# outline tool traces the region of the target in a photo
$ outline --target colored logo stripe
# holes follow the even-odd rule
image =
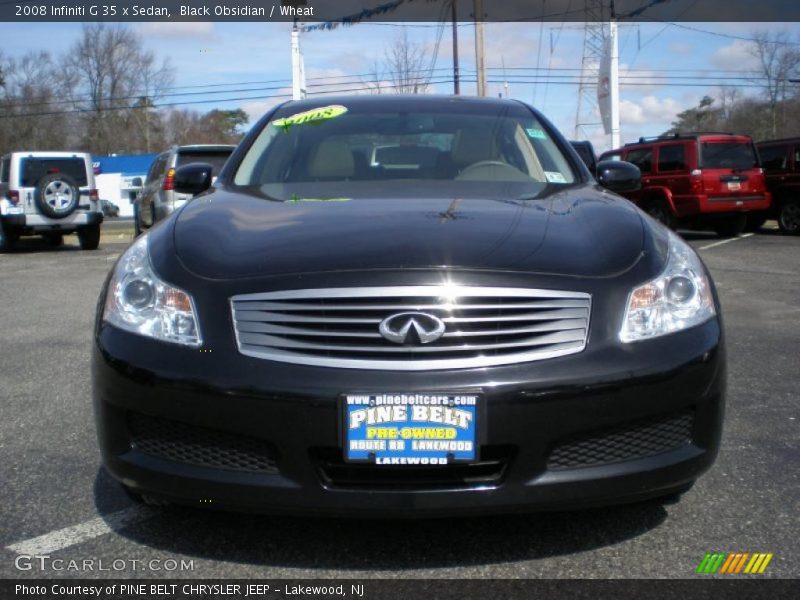
[[[697,573],[711,574],[716,573],[726,556],[725,553],[715,553],[713,554],[707,553],[697,569]]]
[[[760,554],[754,554],[744,571],[746,573],[764,573],[767,566],[773,557],[773,553],[766,554],[762,553]]]
[[[773,557],[773,553],[740,553],[706,553],[696,571],[697,573],[708,574],[714,574],[718,572],[721,574],[737,574],[741,573],[750,574],[760,574],[765,572],[767,566]]]
[[[729,574],[738,573],[743,568],[745,561],[749,556],[749,553],[734,553],[730,554],[720,570],[720,573],[725,573]]]

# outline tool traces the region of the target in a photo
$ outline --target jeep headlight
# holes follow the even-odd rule
[[[149,257],[147,236],[143,235],[127,249],[118,262],[108,286],[103,319],[107,323],[134,333],[164,341],[197,347],[202,344],[193,300],[187,293],[161,280],[153,270]]]
[[[658,277],[633,289],[629,295],[620,336],[622,342],[632,342],[656,337],[687,329],[702,324],[716,315],[710,283],[702,263],[694,251],[680,238],[670,231],[669,238],[669,255],[665,269]]]

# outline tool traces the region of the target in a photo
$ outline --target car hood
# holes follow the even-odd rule
[[[325,271],[441,268],[519,271],[582,277],[609,277],[626,271],[634,265],[643,253],[643,221],[630,202],[592,186],[581,186],[530,200],[411,198],[383,199],[354,199],[274,201],[257,196],[218,189],[189,203],[174,220],[174,245],[182,265],[198,276],[215,279],[233,279]]]

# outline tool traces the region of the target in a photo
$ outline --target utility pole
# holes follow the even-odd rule
[[[609,80],[610,111],[611,131],[611,147],[616,148],[620,147],[620,107],[619,84],[619,58],[618,27],[613,0],[611,2],[611,12],[609,26],[609,48],[610,54],[608,80]]]
[[[591,132],[601,124],[597,118],[595,112],[598,107],[598,82],[601,76],[601,63],[605,51],[604,10],[604,0],[585,0],[584,46],[583,47],[581,75],[577,98],[577,108],[575,121],[574,136],[576,140],[589,139]]]
[[[293,88],[292,96],[293,100],[300,100],[306,98],[306,87],[303,58],[300,46],[300,33],[297,20],[295,20],[293,26],[291,37],[292,67],[292,78]]]
[[[504,89],[504,93],[500,95],[505,98],[509,98],[509,85],[506,73],[505,65],[504,60],[504,56],[501,56],[502,69],[503,73],[504,83],[503,85]]]
[[[484,21],[483,0],[474,0],[475,36],[476,69],[477,71],[477,96],[486,96],[486,77],[484,51]]]
[[[585,0],[586,20],[584,27],[584,46],[574,134],[576,139],[589,139],[600,126],[608,136],[612,148],[618,148],[620,144],[619,44],[619,28],[613,0],[607,6],[605,0]],[[596,115],[598,109],[601,117],[598,122]],[[606,12],[606,6],[610,7],[610,12]]]
[[[458,28],[456,0],[451,0],[453,37],[453,67],[454,89],[454,95],[460,95],[460,80],[459,65],[458,42]]]

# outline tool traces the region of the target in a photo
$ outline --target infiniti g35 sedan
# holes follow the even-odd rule
[[[93,352],[93,393],[99,440],[106,469],[134,497],[149,503],[175,503],[243,510],[359,516],[431,516],[572,508],[678,496],[712,464],[719,446],[725,394],[725,352],[719,303],[709,272],[688,244],[615,193],[637,189],[639,169],[625,162],[599,163],[596,181],[570,145],[539,112],[512,100],[425,96],[304,99],[276,107],[253,128],[212,183],[212,166],[196,162],[176,170],[174,189],[198,196],[138,239],[120,257],[106,281],[98,306]]]

